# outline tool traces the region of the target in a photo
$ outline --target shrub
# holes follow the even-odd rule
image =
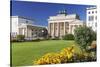
[[[51,38],[51,40],[59,40],[59,37],[55,36],[54,38]]]
[[[18,40],[16,39],[12,39],[9,41],[14,42],[18,42]]]
[[[31,41],[35,42],[42,41],[38,38],[34,39]]]
[[[72,62],[85,62],[96,61],[96,53],[94,52],[90,53],[86,52],[81,52],[83,53],[75,53],[72,58]]]
[[[17,40],[20,41],[24,41],[25,36],[23,35],[17,35]]]
[[[87,52],[95,52],[96,54],[96,50],[97,44],[96,46],[96,41],[92,41],[91,45],[87,47]]]
[[[61,38],[65,39],[63,40],[74,40],[74,35],[72,34],[67,34]]]
[[[84,51],[85,52],[79,53],[75,52],[74,46],[70,47],[68,47],[63,49],[58,53],[48,53],[43,56],[37,60],[33,62],[35,63],[34,64],[40,65],[47,64],[56,64],[63,63],[76,62],[85,62],[92,61],[96,61],[96,53],[94,52],[89,53]]]
[[[97,59],[96,52],[92,51],[90,53],[91,61],[96,61]]]
[[[79,27],[77,27],[74,31],[75,41],[79,44],[81,48],[86,50],[86,47],[90,45],[91,45],[91,44],[94,39],[93,34],[94,36],[94,31],[92,29],[85,26],[81,27],[83,26]]]

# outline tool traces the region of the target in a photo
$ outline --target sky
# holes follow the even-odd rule
[[[64,4],[58,3],[60,4],[56,3],[50,3],[36,2],[21,1],[17,1],[13,0],[12,2],[11,0],[10,6],[11,10],[10,8],[10,16],[21,16],[32,19],[34,20],[34,24],[36,25],[47,26],[48,24],[48,20],[49,16],[53,16],[57,15],[58,12],[62,10],[66,10],[66,13],[69,14],[78,14],[80,18],[80,20],[84,21],[85,23],[86,19],[86,8],[94,6],[95,5],[84,5],[70,4]]]

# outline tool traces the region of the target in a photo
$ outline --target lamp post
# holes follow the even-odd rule
[[[44,36],[43,33],[44,35],[44,30],[42,28],[42,37]]]

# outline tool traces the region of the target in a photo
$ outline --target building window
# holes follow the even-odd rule
[[[87,13],[90,14],[90,12]]]
[[[97,13],[97,11],[94,12]]]
[[[97,20],[97,16],[95,16],[95,20]]]
[[[87,20],[92,21],[94,20],[94,16],[89,16],[89,19]]]
[[[28,23],[28,21],[25,22]]]
[[[97,23],[95,23],[95,27],[97,27]]]
[[[94,11],[92,11],[92,14],[94,14]]]

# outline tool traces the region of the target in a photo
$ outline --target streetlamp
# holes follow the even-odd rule
[[[42,37],[44,36],[43,33],[44,35],[44,30],[42,28]]]

